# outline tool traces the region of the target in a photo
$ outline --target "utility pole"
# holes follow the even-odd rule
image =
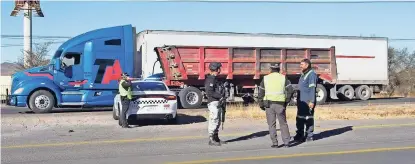
[[[32,12],[36,10],[36,16],[40,17],[44,17],[42,10],[41,12],[40,4],[39,0],[15,0],[15,7],[13,11],[11,12],[11,16],[15,16],[19,13],[20,9],[24,11],[23,25],[24,31],[23,29],[24,35],[24,63],[25,67],[29,67],[30,54],[32,53]]]

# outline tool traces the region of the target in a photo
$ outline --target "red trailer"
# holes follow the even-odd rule
[[[297,84],[301,73],[299,65],[301,60],[305,58],[311,59],[313,67],[319,76],[319,83],[317,91],[318,95],[323,97],[317,100],[319,104],[324,103],[327,97],[327,89],[323,84],[328,85],[336,83],[337,75],[335,53],[335,47],[321,48],[301,48],[279,47],[216,47],[194,46],[166,46],[155,48],[160,63],[164,73],[164,82],[170,87],[179,91],[180,102],[184,108],[195,108],[200,106],[203,100],[204,80],[207,73],[209,73],[208,65],[212,62],[221,62],[223,66],[219,78],[221,80],[227,80],[231,85],[231,95],[230,100],[234,100],[235,97],[251,96],[256,97],[258,88],[263,76],[271,72],[269,68],[270,64],[280,63],[282,67],[282,71],[290,80],[292,84]]]

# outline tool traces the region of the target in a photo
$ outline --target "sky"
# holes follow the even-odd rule
[[[156,2],[119,1],[41,1],[41,7],[45,17],[33,17],[32,36],[67,36],[72,37],[91,30],[106,27],[130,24],[136,27],[138,31],[147,30],[178,30],[256,33],[299,34],[323,35],[358,36],[373,36],[403,39],[415,39],[415,20],[415,2],[390,3],[322,4],[251,2]],[[1,1],[1,35],[23,35],[23,17],[21,13],[16,17],[9,16],[14,7],[14,1]],[[23,39],[1,38],[1,62],[15,62],[20,55],[23,48]],[[415,52],[415,41],[390,41],[388,45],[398,48],[406,48]],[[56,49],[65,39],[56,39],[50,49],[52,55]],[[41,43],[49,40],[41,39],[33,39],[32,43]]]

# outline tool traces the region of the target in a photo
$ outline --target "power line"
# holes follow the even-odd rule
[[[73,37],[68,36],[32,36],[32,38],[37,39],[69,39]],[[1,35],[2,39],[4,38],[5,39],[22,39],[25,37],[21,35]],[[411,41],[415,40],[415,38],[390,38],[387,40],[394,41]]]
[[[21,47],[25,45],[22,44],[2,44],[1,46],[2,48],[13,47],[19,47],[20,46]],[[58,42],[50,42],[48,43],[52,44],[65,43],[62,41]],[[42,44],[45,42],[41,43],[31,43],[34,44]]]
[[[59,38],[66,39],[73,38],[69,36],[45,36],[33,35],[30,37],[35,38],[43,38],[41,39],[46,38]],[[1,35],[1,38],[26,38],[22,35]]]
[[[281,1],[273,0],[260,0],[256,1],[250,0],[240,0],[236,1],[230,0],[203,0],[193,1],[173,0],[165,0],[163,1],[174,2],[193,2],[212,3],[289,3],[294,4],[292,3],[312,4],[355,4],[382,3],[402,3],[415,2],[415,1],[411,0],[401,1],[385,0],[361,1],[363,0],[357,1],[297,1],[293,0],[291,1],[285,0]],[[162,1],[164,0],[160,0]]]
[[[38,40],[58,40],[67,39],[65,38],[33,38],[31,39]],[[1,39],[14,40],[21,40],[25,38],[3,38]]]
[[[405,39],[387,39],[390,41],[415,41],[415,39],[409,38],[408,39],[404,38]]]

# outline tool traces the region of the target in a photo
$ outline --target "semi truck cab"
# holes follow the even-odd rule
[[[118,82],[122,72],[126,72],[131,75],[136,76],[134,73],[135,40],[135,29],[130,25],[126,25],[100,29],[88,32],[72,38],[61,45],[54,54],[48,65],[29,69],[16,73],[12,75],[11,93],[8,97],[8,105],[20,107],[27,107],[36,113],[46,113],[51,112],[53,108],[66,107],[83,107],[112,106],[114,98],[118,91]]]

